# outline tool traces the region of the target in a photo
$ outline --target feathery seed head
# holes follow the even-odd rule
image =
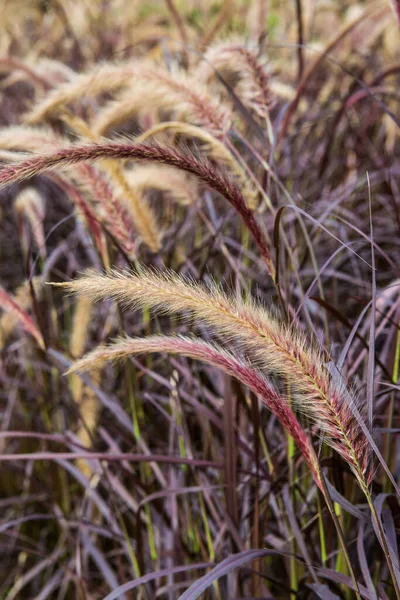
[[[34,188],[30,186],[25,188],[18,193],[14,201],[14,209],[16,213],[22,229],[22,233],[24,233],[23,221],[25,216],[31,228],[33,237],[42,257],[46,257],[45,237],[43,223],[45,216],[45,201],[42,195]]]
[[[268,73],[255,53],[239,38],[219,43],[207,49],[202,62],[198,70],[199,78],[206,82],[215,77],[216,71],[224,75],[233,75],[237,82],[234,87],[234,91],[244,104],[262,118],[266,118],[273,103]]]
[[[238,213],[249,230],[267,265],[271,277],[275,278],[275,270],[271,258],[267,242],[263,233],[255,219],[253,213],[248,207],[240,190],[234,182],[225,172],[218,169],[204,158],[200,159],[188,152],[183,153],[176,150],[153,144],[134,144],[114,142],[106,142],[97,144],[77,145],[60,149],[56,152],[32,157],[16,165],[9,165],[0,172],[0,189],[12,183],[61,166],[66,167],[92,160],[120,158],[125,159],[134,159],[144,161],[152,161],[163,164],[173,166],[196,176],[199,180],[208,185],[227,199]]]
[[[237,379],[256,393],[279,420],[285,429],[290,433],[307,463],[318,485],[320,485],[316,458],[310,439],[297,420],[286,401],[274,388],[261,372],[254,368],[250,363],[239,359],[216,344],[207,343],[197,338],[157,336],[151,336],[146,338],[123,338],[108,346],[99,347],[74,364],[68,373],[100,368],[108,360],[114,361],[123,359],[136,354],[159,352],[182,355],[211,365]]]
[[[63,110],[67,105],[89,97],[95,97],[106,92],[113,92],[130,83],[133,71],[133,65],[129,63],[114,64],[105,62],[84,73],[79,74],[75,73],[71,74],[70,80],[59,85],[49,92],[47,96],[28,113],[25,117],[25,121],[29,124],[34,124],[44,120],[50,116],[52,116]]]
[[[138,68],[129,88],[125,90],[114,100],[105,106],[104,110],[99,112],[93,123],[93,130],[98,135],[104,135],[118,124],[149,111],[156,113],[170,112],[176,115],[177,119],[191,122],[204,128],[218,138],[223,137],[229,129],[231,121],[231,112],[229,108],[209,95],[206,87],[182,72],[171,74],[164,70],[152,68]]]
[[[151,308],[165,314],[182,313],[186,316],[193,316],[207,324],[223,340],[228,340],[240,345],[259,368],[280,379],[290,390],[297,407],[315,422],[329,444],[337,450],[356,472],[364,476],[368,469],[365,453],[368,443],[358,422],[353,418],[348,396],[330,375],[324,364],[320,350],[316,346],[311,346],[302,333],[284,325],[264,307],[254,301],[247,302],[227,295],[214,285],[207,288],[187,278],[181,277],[169,271],[164,272],[142,269],[136,273],[112,273],[105,275],[93,274],[64,285],[69,291],[85,295],[94,300],[110,297],[121,302],[124,306],[134,308]]]

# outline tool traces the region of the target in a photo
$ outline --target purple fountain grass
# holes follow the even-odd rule
[[[247,81],[243,81],[243,94],[245,101],[260,117],[264,118],[268,117],[269,111],[274,102],[269,83],[269,75],[260,63],[255,54],[245,47],[242,46],[237,48],[237,51],[242,58],[247,68],[248,74]]]
[[[255,112],[260,117],[267,118],[271,107],[274,101],[270,86],[270,76],[255,53],[247,47],[242,40],[238,39],[216,44],[208,49],[204,56],[204,60],[198,69],[199,76],[203,81],[208,81],[218,72],[224,73],[228,72],[233,74],[239,79],[235,87],[235,92],[245,105]]]
[[[154,308],[160,313],[182,313],[192,315],[206,323],[224,340],[233,340],[246,349],[259,366],[290,385],[291,394],[297,407],[315,422],[328,443],[340,454],[353,470],[360,482],[366,487],[371,477],[369,443],[361,427],[353,413],[351,404],[354,400],[344,386],[331,377],[325,366],[321,351],[307,340],[303,333],[293,327],[289,327],[273,316],[261,305],[228,296],[216,286],[205,287],[187,278],[180,277],[171,271],[161,272],[143,269],[136,273],[125,273],[115,272],[104,275],[92,273],[70,283],[60,284],[72,292],[85,295],[94,300],[112,297],[128,307]]]
[[[400,355],[398,172],[398,65],[399,0],[328,3],[294,1],[273,6],[262,0],[163,2],[4,0],[0,4],[3,55],[0,59],[0,415],[2,538],[0,598],[68,596],[113,597],[127,593],[195,598],[202,594],[247,598],[274,596],[307,599],[311,596],[400,600],[397,497]],[[281,214],[281,251],[273,244]],[[71,282],[64,287],[46,289],[45,282]],[[287,203],[298,209],[281,213]]]
[[[172,76],[166,72],[152,70],[143,73],[144,78],[148,78],[155,81],[160,85],[172,91],[176,97],[178,110],[180,108],[178,99],[181,101],[183,111],[186,105],[189,110],[189,115],[195,123],[205,128],[219,139],[224,137],[230,126],[232,118],[229,108],[209,95],[207,89],[200,85],[198,81],[182,73]]]
[[[42,101],[35,105],[25,117],[26,123],[37,123],[47,118],[53,114],[64,110],[65,105],[90,97],[95,97],[103,93],[109,93],[126,86],[130,84],[133,73],[133,63],[127,62],[114,64],[105,62],[105,63],[98,65],[84,73],[74,73],[71,80],[63,82],[49,92]]]
[[[238,213],[251,234],[267,265],[271,277],[275,278],[275,270],[266,239],[252,212],[247,205],[240,190],[231,178],[223,171],[214,167],[208,160],[198,158],[188,151],[184,152],[154,144],[134,144],[119,142],[104,142],[104,143],[80,145],[59,149],[49,154],[36,155],[17,164],[9,165],[0,172],[0,188],[55,168],[62,166],[69,166],[92,160],[120,158],[125,159],[133,159],[170,165],[194,175],[201,181],[225,197]]]
[[[150,336],[145,338],[121,338],[111,345],[99,347],[76,362],[67,374],[99,368],[107,361],[116,361],[137,354],[156,352],[182,355],[214,366],[248,386],[254,393],[258,395],[292,437],[310,469],[317,484],[321,488],[318,463],[309,437],[299,423],[286,401],[260,371],[247,362],[239,359],[218,345],[209,343],[199,339],[180,336],[175,337],[161,336]]]
[[[290,391],[291,400],[316,424],[324,439],[348,464],[367,499],[377,530],[378,539],[388,560],[388,564],[397,593],[396,571],[390,556],[387,543],[375,509],[369,487],[372,477],[370,444],[352,406],[356,400],[342,382],[331,376],[323,361],[322,352],[316,347],[309,344],[305,337],[293,327],[289,328],[253,301],[246,303],[236,298],[229,298],[215,286],[209,289],[170,272],[160,273],[143,269],[138,274],[118,273],[109,273],[105,276],[94,273],[70,283],[60,284],[73,292],[82,294],[93,300],[111,297],[130,307],[155,308],[164,313],[189,313],[209,325],[224,339],[233,340],[247,350],[256,363],[268,370],[270,374],[282,380]],[[322,490],[329,506],[329,500],[317,461],[313,461],[312,473],[322,485]],[[294,427],[286,412],[283,423],[287,427]],[[249,373],[240,372],[244,382],[250,384]],[[179,344],[174,342],[173,347],[177,354]],[[338,533],[344,543],[339,524]]]
[[[139,67],[135,70],[135,79],[131,81],[131,85],[105,106],[98,114],[93,123],[93,129],[98,134],[103,135],[118,124],[131,118],[141,112],[145,108],[160,112],[165,111],[177,114],[182,121],[198,125],[222,140],[231,126],[232,118],[232,112],[229,106],[224,104],[220,99],[211,96],[206,86],[197,79],[182,72],[172,74],[162,68]]]
[[[117,97],[106,104],[97,114],[94,118],[91,125],[93,131],[98,135],[105,135],[119,124],[149,111],[155,114],[171,113],[180,121],[198,125],[222,141],[225,137],[232,123],[232,111],[230,106],[222,102],[220,98],[210,95],[209,91],[205,85],[200,82],[198,78],[189,76],[181,71],[170,73],[166,69],[139,65],[129,86],[120,92]]]
[[[96,204],[98,208],[96,218],[101,221],[129,258],[134,258],[133,230],[136,229],[147,244],[153,251],[157,251],[160,245],[159,238],[159,231],[154,218],[145,201],[141,198],[131,212],[134,218],[131,218],[128,209],[124,204],[121,198],[129,195],[128,185],[120,175],[118,179],[121,192],[116,194],[116,186],[109,181],[104,172],[87,163],[78,164],[77,170],[71,178],[77,182],[76,186],[84,187],[88,189],[92,204]],[[49,152],[53,152],[68,145],[68,138],[58,135],[46,128],[39,128],[16,126],[0,131],[0,147],[10,150],[28,150],[37,154],[43,146]],[[82,204],[86,203],[84,214],[94,211],[83,198],[79,199],[76,193],[71,193],[71,188],[69,184],[69,194],[72,201],[78,203],[78,208],[82,210]]]

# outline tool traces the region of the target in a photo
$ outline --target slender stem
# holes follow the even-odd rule
[[[320,480],[321,486],[321,490],[323,494],[329,511],[335,525],[349,571],[350,576],[353,584],[357,600],[361,600],[361,597],[359,588],[346,546],[346,541],[340,524],[335,511],[334,506],[327,487],[324,476],[318,462],[316,465],[317,472]]]
[[[325,534],[323,520],[323,515],[321,501],[321,495],[319,491],[317,493],[318,517],[318,521],[319,531],[321,550],[321,562],[324,567],[326,566],[327,555],[326,546]]]

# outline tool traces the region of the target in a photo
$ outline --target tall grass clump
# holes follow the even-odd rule
[[[127,598],[180,600],[236,598],[382,600],[400,598],[398,449],[400,336],[399,263],[399,108],[398,21],[394,3],[360,2],[267,4],[263,0],[134,2],[6,1],[0,7],[0,326],[1,559],[0,597],[46,599]]]

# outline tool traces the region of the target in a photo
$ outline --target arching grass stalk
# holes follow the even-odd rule
[[[94,300],[112,297],[128,306],[136,308],[149,307],[166,314],[180,313],[193,316],[209,325],[221,339],[237,343],[241,352],[245,351],[251,359],[244,367],[237,365],[233,368],[224,354],[225,350],[208,346],[196,346],[196,354],[191,353],[190,342],[174,341],[172,348],[166,338],[162,341],[152,338],[117,343],[114,348],[99,349],[79,363],[80,367],[86,367],[100,361],[139,351],[164,351],[186,354],[210,363],[210,353],[216,353],[211,362],[239,379],[261,396],[267,393],[260,378],[258,368],[268,371],[273,377],[290,384],[293,404],[317,425],[325,440],[349,465],[366,497],[376,524],[377,535],[390,569],[397,598],[400,594],[392,559],[368,488],[372,477],[370,443],[359,420],[363,418],[362,407],[357,407],[357,399],[349,391],[341,378],[332,376],[326,366],[327,358],[316,345],[312,345],[302,333],[273,316],[265,307],[251,300],[245,301],[227,295],[216,286],[205,287],[187,278],[180,277],[172,272],[161,272],[142,269],[136,273],[113,272],[106,275],[91,274],[64,285],[69,291],[85,295]],[[268,383],[268,401],[271,409],[296,442],[321,488],[322,475],[317,469],[311,443],[305,440],[302,429],[285,399]]]
[[[266,397],[265,383],[255,364],[267,370],[274,376],[289,382],[293,391],[293,402],[318,425],[326,440],[349,464],[363,488],[368,490],[369,464],[368,442],[352,412],[348,392],[333,379],[325,368],[320,350],[312,345],[297,331],[284,325],[263,307],[251,301],[246,302],[227,296],[216,287],[207,288],[169,272],[161,273],[144,269],[136,273],[110,273],[105,276],[94,273],[66,285],[70,291],[81,293],[93,299],[112,297],[129,306],[155,308],[164,313],[182,313],[191,314],[209,325],[224,340],[228,339],[239,344],[251,357],[251,362],[241,366],[235,363],[234,369],[225,354],[225,350],[198,342],[179,339],[171,341],[167,338],[119,341],[114,348],[100,348],[78,364],[78,368],[84,368],[97,362],[138,352],[165,351],[189,355],[205,362],[209,362],[238,378],[262,397]],[[268,405],[295,440],[310,468],[319,487],[324,491],[322,474],[318,471],[312,446],[306,439],[303,431],[288,404],[269,384],[268,391]]]
[[[71,146],[59,149],[51,153],[39,155],[27,159],[18,164],[9,165],[0,172],[0,188],[53,169],[100,159],[131,159],[170,165],[192,174],[202,182],[221,194],[235,209],[250,232],[267,266],[270,276],[275,280],[275,269],[265,236],[255,219],[253,213],[247,205],[239,188],[232,179],[204,158],[200,159],[188,152],[183,153],[175,149],[169,148],[154,144],[137,144],[117,142],[102,143]]]
[[[87,370],[98,369],[104,362],[120,360],[136,354],[152,352],[162,352],[183,355],[212,365],[237,379],[247,386],[262,399],[264,403],[278,419],[291,437],[300,451],[326,501],[327,506],[335,525],[358,599],[358,585],[346,547],[346,542],[334,509],[320,466],[309,437],[302,428],[285,399],[277,393],[273,387],[263,375],[251,365],[238,359],[218,346],[207,343],[195,338],[156,336],[150,336],[146,338],[122,338],[111,345],[98,348],[76,363],[67,373],[73,373]]]

